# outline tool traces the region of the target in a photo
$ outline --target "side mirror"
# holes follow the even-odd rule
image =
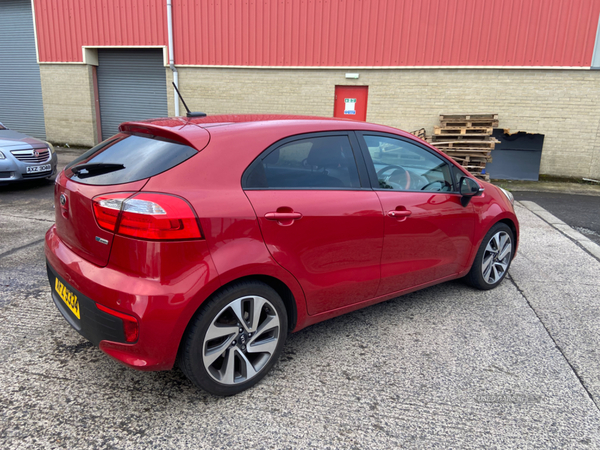
[[[467,177],[461,177],[459,191],[462,197],[461,200],[461,204],[466,207],[471,198],[471,197],[481,195],[484,190],[474,179]]]

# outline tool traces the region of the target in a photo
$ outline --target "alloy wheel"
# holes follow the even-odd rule
[[[500,231],[493,235],[486,246],[483,256],[481,269],[484,281],[491,285],[498,283],[502,279],[506,272],[511,261],[512,249],[512,244],[510,236],[504,231]]]
[[[244,296],[230,302],[215,316],[207,330],[203,342],[202,355],[204,366],[211,377],[220,384],[233,385],[245,382],[256,376],[272,357],[277,347],[280,337],[281,323],[280,318],[271,302],[261,296]]]

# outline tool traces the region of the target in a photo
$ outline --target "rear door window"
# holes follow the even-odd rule
[[[95,185],[107,185],[122,184],[137,181],[157,175],[174,167],[198,153],[195,148],[173,141],[150,136],[144,136],[121,133],[101,143],[76,159],[65,168],[67,177],[82,184]]]
[[[244,187],[259,189],[269,188],[276,189],[328,189],[360,188],[359,176],[353,150],[348,135],[336,135],[334,136],[319,136],[295,140],[282,145],[274,150],[268,150],[251,165],[247,173]]]

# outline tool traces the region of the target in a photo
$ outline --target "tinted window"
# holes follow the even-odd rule
[[[310,138],[293,141],[263,155],[251,166],[245,187],[250,188],[359,188],[360,184],[355,160],[348,136],[327,136]]]
[[[389,137],[364,135],[364,137],[374,166],[380,188],[386,189],[412,191],[453,191],[453,184],[448,163],[439,157],[416,145],[406,141]]]
[[[126,134],[120,134],[103,142],[88,151],[68,165],[67,170],[67,176],[73,180],[84,184],[97,185],[104,185],[121,184],[140,180],[151,177],[170,169],[198,153],[194,148],[172,141]],[[79,166],[85,164],[90,169],[77,172]]]

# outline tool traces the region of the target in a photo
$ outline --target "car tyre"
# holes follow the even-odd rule
[[[487,233],[481,243],[470,271],[465,277],[465,281],[470,285],[481,290],[487,290],[492,289],[499,285],[508,272],[514,253],[514,235],[510,227],[503,223],[497,223]]]
[[[187,377],[198,387],[214,395],[223,396],[234,395],[255,385],[265,376],[280,357],[287,335],[287,313],[284,303],[276,291],[266,284],[256,281],[247,281],[234,284],[219,292],[206,302],[192,321],[185,336],[179,359],[179,365]]]

